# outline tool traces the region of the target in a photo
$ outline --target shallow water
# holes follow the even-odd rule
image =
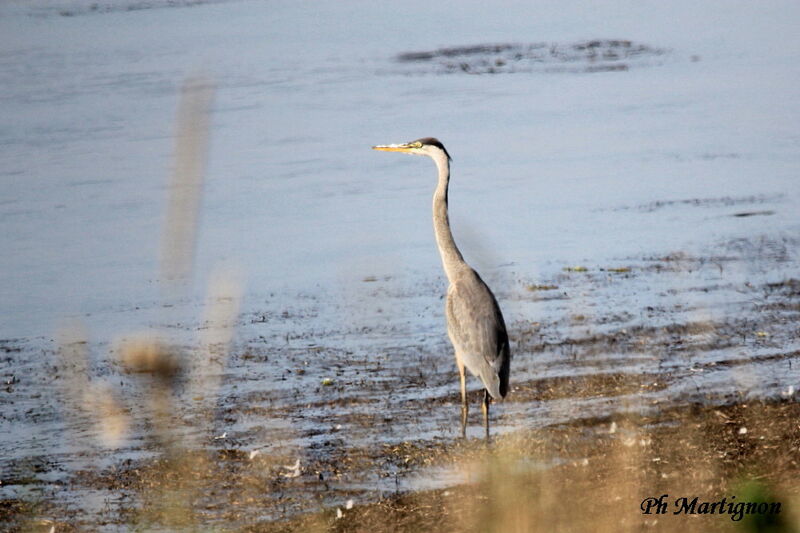
[[[765,9],[671,6],[668,17],[657,8],[646,18],[615,3],[566,10],[557,3],[492,11],[490,28],[480,22],[488,8],[476,4],[455,13],[444,5],[435,8],[450,15],[447,43],[435,29],[438,17],[356,3],[350,9],[302,7],[289,2],[237,2],[204,4],[193,7],[87,13],[88,1],[53,4],[11,3],[3,6],[2,107],[5,125],[0,132],[3,181],[2,337],[50,335],[65,314],[85,317],[94,336],[105,339],[155,318],[145,311],[157,305],[159,245],[172,149],[177,90],[186,74],[203,71],[217,82],[211,149],[197,256],[196,295],[203,294],[211,271],[220,264],[238,267],[247,282],[247,308],[257,310],[266,294],[286,288],[293,292],[349,284],[368,276],[413,279],[441,276],[428,219],[434,174],[430,162],[368,151],[370,145],[436,134],[453,153],[452,223],[464,253],[485,276],[515,268],[551,273],[563,262],[608,261],[636,254],[701,249],[710,241],[761,231],[797,229],[796,131],[799,43],[783,37],[792,4]],[[406,52],[485,43],[556,43],[566,47],[611,35],[662,51],[658,61],[621,72],[534,72],[511,75],[409,75],[396,57]],[[677,206],[678,211],[638,209],[653,202],[752,197],[777,198],[771,217],[731,218],[733,205]],[[59,16],[65,5],[77,16]]]
[[[800,105],[800,42],[794,36],[795,3],[649,6],[617,2],[568,7],[559,2],[494,9],[483,4],[382,6],[366,3],[305,6],[294,2],[96,3],[7,2],[0,7],[0,180],[4,193],[0,206],[0,351],[6,388],[0,404],[4,473],[35,457],[49,457],[47,476],[59,478],[102,458],[101,465],[149,455],[152,447],[136,424],[120,448],[87,451],[94,430],[60,403],[64,372],[53,339],[66,318],[79,319],[89,331],[92,380],[116,385],[133,406],[143,396],[134,378],[121,372],[112,340],[155,327],[176,343],[193,347],[203,330],[205,293],[215,271],[237,272],[243,288],[242,309],[219,397],[213,431],[188,429],[203,436],[229,434],[232,442],[209,441],[214,446],[271,450],[275,445],[312,463],[384,442],[449,440],[457,435],[457,387],[443,320],[444,283],[430,225],[430,201],[435,175],[431,161],[370,151],[371,145],[437,135],[454,155],[450,219],[462,251],[498,294],[515,343],[514,378],[518,399],[497,408],[497,431],[505,432],[676,402],[787,394],[800,386],[796,369],[796,297],[791,286],[768,285],[798,276]],[[185,77],[199,72],[216,83],[208,168],[191,290],[180,300],[164,302],[159,278],[159,253],[172,157],[178,90]],[[643,53],[605,64],[583,53],[590,42],[628,42]],[[611,374],[654,376],[638,390],[615,390],[600,376]],[[378,468],[358,473],[373,490],[391,490],[397,481]],[[570,394],[545,392],[560,382],[575,383]],[[20,496],[20,484],[0,487],[3,497]],[[523,50],[516,68],[513,58],[497,55]],[[557,289],[529,291],[530,285],[555,285]],[[458,69],[442,63],[460,55]],[[580,376],[596,379],[581,390]]]

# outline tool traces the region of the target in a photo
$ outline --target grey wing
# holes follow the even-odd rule
[[[494,296],[478,274],[473,271],[466,275],[462,276],[451,285],[448,291],[446,309],[449,336],[457,353],[470,372],[480,377],[493,399],[506,397],[508,389],[510,362],[510,353],[507,333],[502,314]]]

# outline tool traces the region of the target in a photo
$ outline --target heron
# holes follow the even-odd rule
[[[510,354],[508,335],[502,313],[493,293],[475,270],[468,265],[455,243],[450,227],[448,212],[448,194],[451,157],[441,142],[434,138],[422,138],[408,143],[372,146],[374,150],[400,152],[430,157],[435,162],[438,172],[438,183],[433,196],[433,223],[436,240],[445,273],[449,283],[445,308],[448,335],[453,346],[460,379],[461,401],[461,436],[465,438],[469,410],[466,389],[466,370],[481,379],[484,389],[482,408],[486,440],[489,441],[489,408],[492,400],[503,400],[509,392]]]

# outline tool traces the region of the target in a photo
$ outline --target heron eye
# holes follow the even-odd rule
[[[414,144],[413,142],[413,147],[416,148],[420,148],[422,147],[422,143],[420,142],[415,142]]]

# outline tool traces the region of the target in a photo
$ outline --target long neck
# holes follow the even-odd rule
[[[452,283],[458,271],[467,266],[454,241],[450,227],[448,215],[448,190],[450,174],[449,169],[449,161],[446,155],[442,154],[433,157],[438,170],[438,184],[433,197],[433,222],[435,234],[444,269],[449,281]]]

